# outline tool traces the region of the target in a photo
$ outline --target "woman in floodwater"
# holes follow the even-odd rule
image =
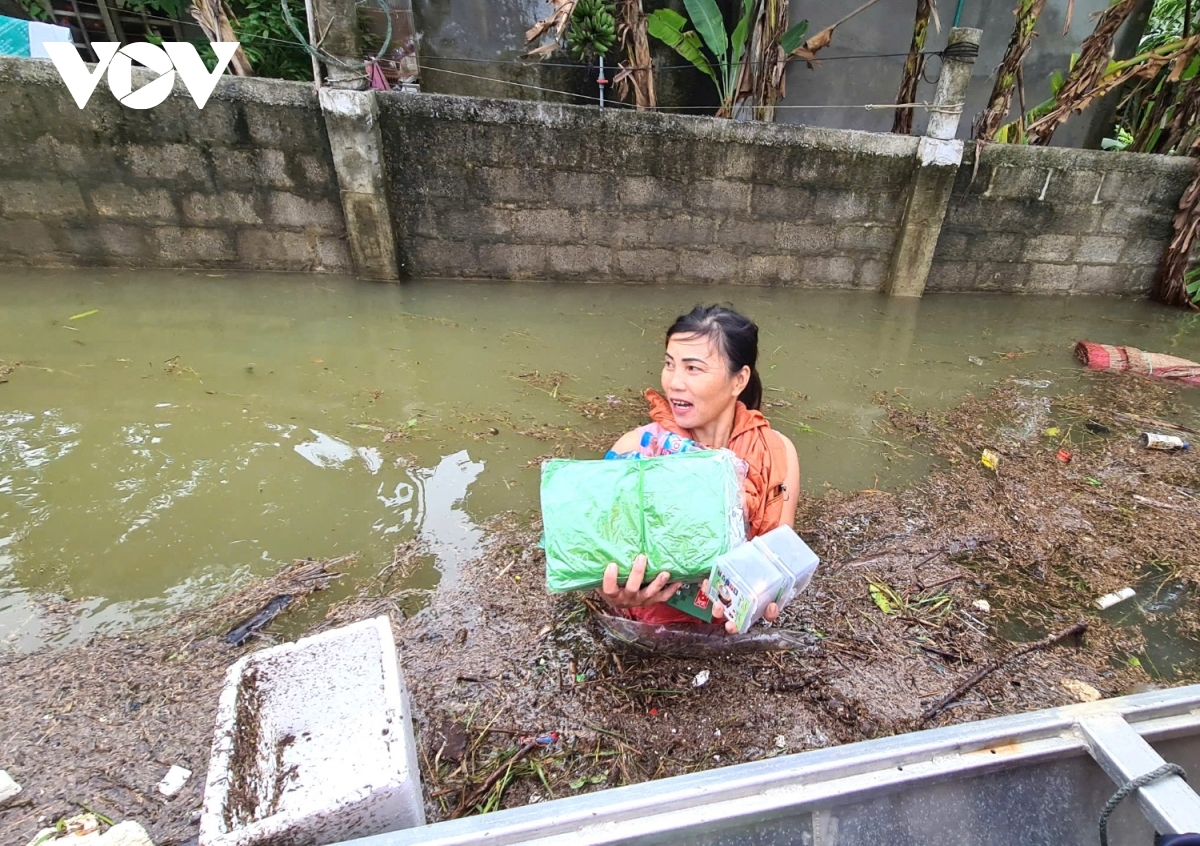
[[[673,433],[712,448],[728,448],[749,465],[743,491],[749,538],[766,533],[780,525],[794,523],[800,474],[797,452],[790,439],[772,429],[760,411],[763,387],[755,367],[758,354],[758,327],[754,322],[730,309],[715,305],[698,307],[676,319],[666,333],[666,349],[661,377],[662,395],[651,389],[646,391],[652,422],[620,437],[610,455],[622,456],[632,453],[648,458],[661,453],[665,434]],[[665,572],[643,587],[647,558],[638,555],[624,586],[619,584],[617,563],[607,566],[601,592],[608,604],[643,622],[700,623],[698,619],[664,604],[681,586]],[[779,611],[773,603],[767,608],[766,619],[775,620]],[[714,605],[714,620],[720,620],[722,607]]]

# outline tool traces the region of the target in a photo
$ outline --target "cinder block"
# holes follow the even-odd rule
[[[100,217],[134,219],[149,221],[176,222],[179,217],[174,194],[165,188],[143,189],[132,188],[121,184],[105,184],[89,190],[89,197],[93,207]]]
[[[604,247],[588,246],[565,246],[548,248],[549,267],[552,273],[560,276],[577,277],[583,275],[597,276],[608,273],[612,259],[612,252]]]
[[[692,183],[686,188],[687,207],[691,209],[703,209],[721,212],[748,212],[750,208],[751,188],[750,184],[725,180],[700,180]]]
[[[1079,267],[1079,276],[1074,290],[1086,293],[1115,294],[1131,293],[1131,273],[1129,268],[1115,265],[1086,266]]]
[[[1025,289],[1029,274],[1029,264],[1022,262],[996,262],[987,261],[978,263],[973,289],[977,291],[1000,291],[1011,292]],[[985,250],[982,255],[987,255]]]
[[[183,199],[183,214],[185,222],[197,225],[214,224],[260,224],[262,220],[255,208],[255,197],[251,194],[228,191],[215,194],[192,193]]]
[[[679,271],[679,257],[675,251],[661,249],[633,249],[618,251],[617,256],[618,267],[622,274],[630,279],[639,280],[670,281],[675,278]]]
[[[606,206],[611,206],[615,198],[614,180],[610,176],[598,174],[567,171],[559,171],[551,174],[552,197],[561,205],[568,208]]]
[[[514,279],[542,278],[546,275],[547,259],[547,247],[538,245],[526,244],[486,244],[479,247],[479,265],[484,276],[497,278]]]
[[[237,253],[239,264],[263,270],[300,270],[326,272],[352,272],[353,266],[344,239],[315,231],[299,232],[272,229],[264,227],[246,227],[239,230],[237,236]]]
[[[655,222],[651,230],[650,243],[663,246],[674,246],[709,247],[713,244],[716,222],[712,217],[701,215],[692,215],[685,213],[676,213]]]
[[[1075,255],[1077,261],[1089,264],[1114,264],[1118,262],[1126,243],[1125,239],[1117,237],[1093,236],[1086,236],[1081,239]]]
[[[154,230],[157,247],[157,255],[160,263],[175,266],[194,266],[233,261],[237,258],[230,235],[221,229],[207,228],[161,226]]]
[[[837,228],[836,246],[837,250],[854,251],[868,251],[889,253],[894,247],[898,231],[893,227],[878,224],[869,223],[858,225],[849,225]]]
[[[481,199],[499,203],[520,204],[524,205],[533,200],[540,205],[543,199],[551,196],[551,187],[548,173],[539,170],[483,167],[476,170],[475,184]]]
[[[36,217],[47,218],[83,216],[87,213],[79,188],[75,183],[56,180],[34,180],[0,181],[0,212],[11,217]]]
[[[732,283],[737,281],[738,257],[727,250],[716,250],[709,252],[682,250],[679,256],[679,274],[683,282],[723,282]]]
[[[860,264],[855,281],[855,287],[870,290],[878,290],[882,288],[887,274],[889,265],[886,261],[875,259],[866,259]]]
[[[474,248],[471,243],[461,241],[420,238],[410,239],[406,246],[406,255],[401,255],[401,267],[406,274],[412,276],[447,277],[458,277],[482,275]]]
[[[802,255],[820,255],[834,250],[840,228],[833,225],[809,224],[799,224],[784,222],[779,225],[776,241],[778,249]]]
[[[200,846],[254,846],[287,842],[319,846],[425,824],[425,819],[410,708],[388,618],[384,615],[242,657],[229,669],[218,707],[217,726],[206,784],[199,838]]]
[[[1077,283],[1079,276],[1079,266],[1072,263],[1066,264],[1033,263],[1029,264],[1029,274],[1027,284],[1027,290],[1037,292],[1062,292],[1072,290]]]
[[[543,244],[557,244],[576,243],[582,238],[582,222],[579,217],[564,209],[526,209],[517,211],[512,214],[512,232],[515,238]]]
[[[27,257],[31,257],[55,251],[56,245],[50,228],[45,222],[29,219],[19,219],[0,222],[0,256],[7,254]]]
[[[794,187],[785,187],[767,184],[754,184],[752,191],[751,213],[754,217],[762,219],[777,218],[793,221],[803,221],[813,218],[815,205],[812,193],[807,188]]]
[[[148,179],[177,181],[190,184],[195,183],[205,183],[209,181],[208,164],[199,148],[181,144],[164,144],[152,146],[129,145],[123,157],[127,168],[133,177]]]
[[[739,272],[739,280],[749,284],[770,285],[792,285],[800,280],[800,265],[798,260],[791,255],[768,254],[750,255],[744,262]]]
[[[623,208],[656,209],[679,208],[683,205],[684,195],[683,185],[649,176],[640,177],[621,177],[617,179],[616,192],[618,205]]]
[[[735,247],[768,247],[774,245],[776,238],[775,226],[769,221],[757,221],[734,218],[728,218],[716,224],[713,242],[720,245]]]
[[[1026,243],[1023,253],[1023,257],[1026,261],[1035,262],[1066,262],[1071,260],[1078,241],[1076,237],[1064,235],[1040,235],[1031,239]]]
[[[804,283],[817,287],[832,287],[837,288],[850,287],[854,285],[856,269],[854,261],[846,257],[809,257],[801,259],[801,277]]]
[[[138,226],[112,223],[102,223],[97,228],[100,247],[107,255],[128,258],[137,257],[147,261],[153,256],[148,233],[153,231]]]
[[[343,214],[340,205],[329,199],[313,199],[285,192],[272,192],[269,197],[269,218],[275,225],[298,228],[315,227],[331,232],[342,232],[344,228]]]
[[[973,290],[978,267],[975,262],[946,261],[935,260],[930,269],[926,282],[925,292],[944,292],[967,291]]]

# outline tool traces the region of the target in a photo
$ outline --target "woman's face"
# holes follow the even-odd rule
[[[712,422],[733,405],[749,380],[749,367],[744,367],[731,377],[728,363],[718,347],[706,337],[693,335],[675,334],[668,339],[661,380],[664,395],[671,404],[676,422],[684,429],[702,428]]]

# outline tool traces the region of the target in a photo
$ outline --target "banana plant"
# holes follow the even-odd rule
[[[727,32],[722,14],[715,0],[683,0],[692,28],[688,29],[689,19],[671,9],[659,9],[647,16],[648,34],[669,46],[713,81],[717,89],[720,105],[717,116],[731,118],[738,95],[748,33],[759,0],[741,0],[738,19],[732,33]],[[790,30],[781,37],[781,43],[799,43],[800,36]]]
[[[589,61],[596,56],[605,56],[616,40],[616,23],[613,16],[614,8],[609,0],[578,0],[572,12],[567,37],[567,46],[576,59]]]

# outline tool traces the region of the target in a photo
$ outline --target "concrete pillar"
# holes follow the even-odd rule
[[[949,35],[947,51],[951,54],[944,59],[928,124],[927,135],[919,140],[916,166],[909,190],[885,291],[893,296],[920,297],[923,293],[946,211],[963,154],[963,142],[955,139],[982,30],[969,28],[954,28]]]
[[[350,252],[358,275],[368,279],[395,280],[399,278],[399,264],[387,190],[388,182],[382,152],[381,134],[378,124],[378,107],[375,92],[321,87],[319,95],[338,178]]]
[[[343,61],[344,65],[334,61],[326,61],[327,83],[330,87],[357,90],[365,90],[370,86],[363,65],[363,49],[357,26],[357,0],[311,0],[316,33],[321,33],[320,47],[332,56]]]

